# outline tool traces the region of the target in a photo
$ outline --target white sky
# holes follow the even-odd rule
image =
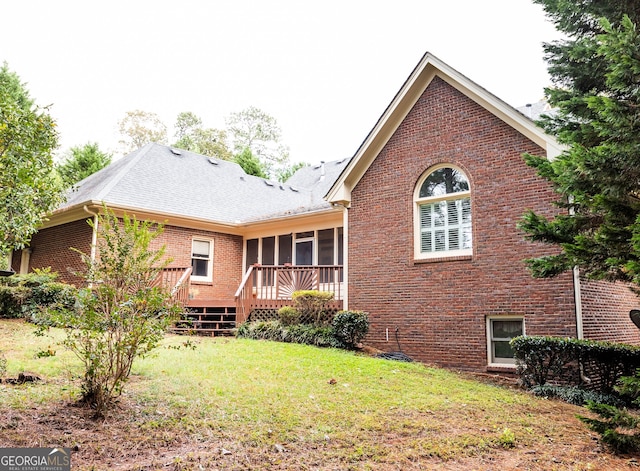
[[[111,0],[105,3],[83,0],[25,0],[6,2],[2,7],[0,62],[7,61],[10,69],[19,75],[39,105],[52,104],[51,113],[58,123],[62,152],[73,146],[97,141],[101,149],[119,155],[117,123],[128,111],[138,109],[158,114],[171,131],[178,112],[191,111],[202,118],[204,127],[225,128],[224,117],[253,105],[274,116],[283,130],[283,142],[290,147],[292,161],[318,162],[352,156],[424,53],[430,52],[511,105],[519,106],[540,100],[549,82],[541,44],[559,37],[539,6],[528,0],[320,0]]]

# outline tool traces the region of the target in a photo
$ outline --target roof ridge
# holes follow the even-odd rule
[[[108,194],[116,185],[143,156],[147,154],[152,147],[153,147],[154,143],[148,143],[145,147],[138,151],[138,155],[131,159],[131,161],[124,166],[107,185],[104,186],[100,192],[96,196],[97,201],[103,201]]]

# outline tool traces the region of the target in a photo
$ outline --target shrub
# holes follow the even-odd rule
[[[570,339],[550,337],[521,336],[512,339],[510,343],[516,360],[517,370],[523,385],[529,388],[535,385],[545,385],[551,378],[566,377],[573,376],[567,365],[575,359],[576,353]]]
[[[96,409],[96,415],[102,415],[120,393],[129,377],[134,359],[145,355],[156,347],[181,310],[167,289],[154,285],[159,273],[170,261],[164,258],[164,247],[157,250],[151,250],[151,242],[163,231],[163,226],[155,226],[124,215],[121,222],[105,207],[105,214],[98,217],[97,226],[92,225],[98,232],[99,257],[93,259],[90,255],[81,253],[86,269],[82,276],[90,287],[79,292],[79,310],[58,313],[57,320],[66,328],[66,337],[62,344],[73,352],[83,363],[84,373],[82,388],[82,400]]]
[[[312,345],[320,347],[341,347],[340,342],[334,337],[332,328],[325,326],[316,326],[308,324],[298,324],[287,326],[278,321],[267,321],[265,322],[248,322],[241,325],[236,332],[236,337],[258,340],[267,340]]]
[[[278,318],[281,324],[285,326],[288,326],[300,323],[300,313],[294,307],[290,306],[284,306],[278,310]]]
[[[332,301],[334,297],[334,293],[330,292],[323,292],[316,290],[299,290],[292,293],[292,299],[295,308],[300,314],[301,323],[313,323],[318,326],[329,324],[331,320],[326,317],[328,303]]]
[[[573,386],[547,385],[537,385],[531,388],[531,391],[537,396],[548,398],[557,398],[574,405],[583,406],[591,402],[595,402],[620,407],[625,406],[624,401],[615,395],[601,393]]]
[[[517,371],[526,387],[541,385],[554,381],[569,385],[581,385],[585,376],[593,380],[589,388],[608,394],[612,394],[617,383],[623,375],[631,375],[640,365],[640,347],[622,344],[565,338],[524,336],[512,339],[511,344],[517,364]]]
[[[338,312],[334,317],[332,322],[333,334],[338,341],[346,348],[351,349],[355,348],[368,332],[369,326],[368,313],[361,311],[343,311]]]
[[[60,310],[73,310],[76,304],[77,294],[77,288],[57,281],[57,274],[48,269],[36,270],[32,273],[0,278],[0,317],[13,318],[24,318],[37,324],[50,324],[50,312]]]

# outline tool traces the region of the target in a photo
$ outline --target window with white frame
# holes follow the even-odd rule
[[[416,229],[415,244],[415,258],[420,259],[466,255],[472,255],[472,229],[470,187],[468,179],[462,170],[449,165],[442,165],[431,169],[425,174],[416,187],[414,199],[415,203],[415,225]]]
[[[192,253],[191,257],[192,263],[192,270],[191,277],[192,281],[212,281],[213,263],[213,241],[205,239],[192,239]]]
[[[524,319],[520,316],[501,316],[499,317],[487,317],[487,324],[488,350],[488,359],[490,364],[507,365],[515,365],[514,353],[510,343],[511,339],[525,334],[524,327]]]

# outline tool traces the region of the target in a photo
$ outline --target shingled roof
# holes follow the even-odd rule
[[[187,151],[152,143],[118,160],[109,166],[79,182],[67,196],[67,201],[55,212],[59,212],[88,203],[104,202],[108,206],[136,209],[161,215],[172,215],[203,220],[224,224],[239,224],[261,221],[283,216],[319,211],[330,208],[330,204],[324,200],[324,196],[346,165],[347,159],[302,168],[285,183],[274,182],[246,174],[238,164],[213,158]]]

